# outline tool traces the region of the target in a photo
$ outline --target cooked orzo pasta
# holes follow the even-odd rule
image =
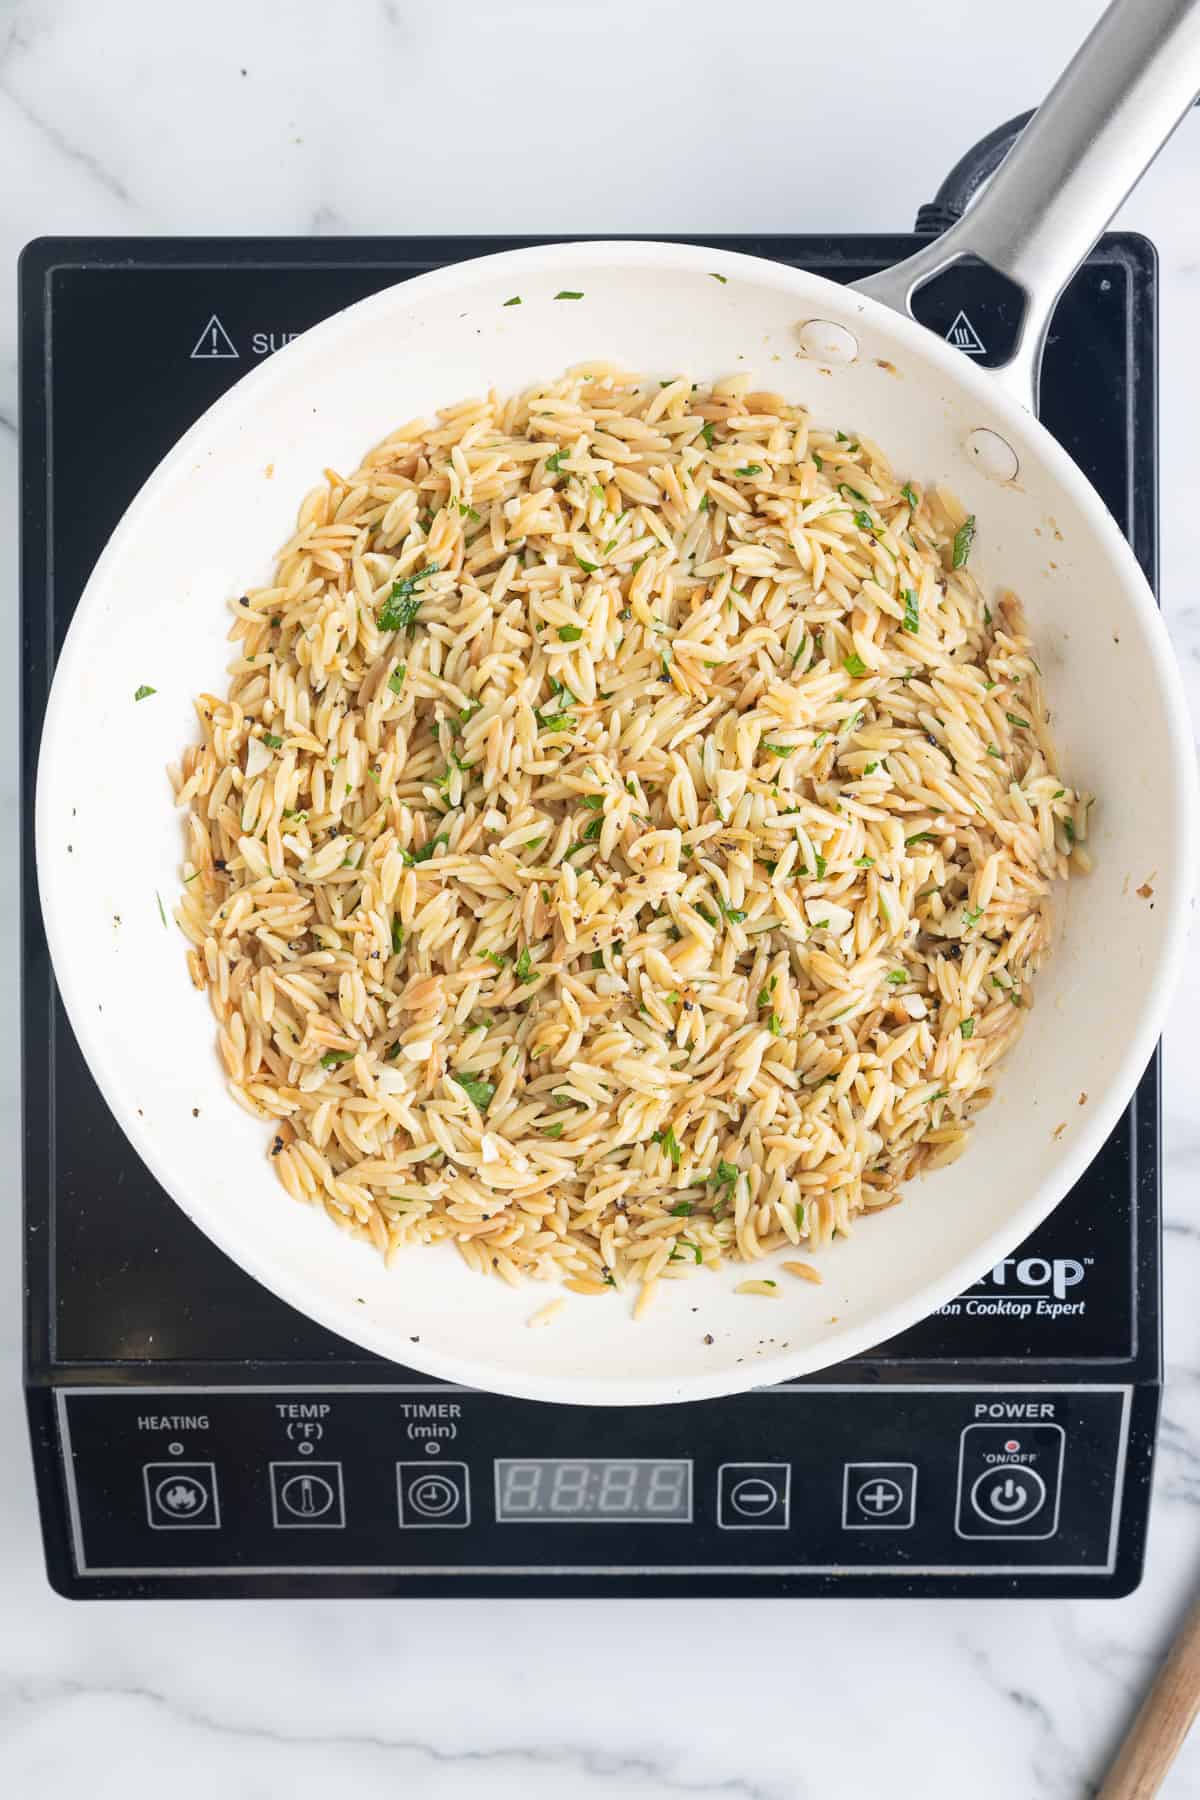
[[[1030,1003],[1032,975],[1048,947],[1051,887],[1085,861],[1087,799],[1058,778],[1038,668],[1014,597],[982,591],[968,564],[975,524],[948,494],[898,482],[881,451],[738,379],[649,381],[591,363],[518,396],[467,400],[392,433],[349,477],[331,471],[306,500],[270,583],[235,599],[229,693],[199,698],[202,742],[186,751],[175,785],[189,816],[181,919],[195,983],[208,989],[233,1096],[271,1126],[266,1146],[283,1186],[387,1253],[448,1239],[478,1271],[556,1280],[588,1296],[690,1274],[698,1266],[826,1245],[862,1212],[893,1203],[903,1180],[956,1154]]]

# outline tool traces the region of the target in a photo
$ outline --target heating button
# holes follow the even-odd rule
[[[980,1423],[966,1427],[961,1434],[956,1522],[957,1535],[966,1539],[1046,1539],[1057,1531],[1065,1433],[1060,1425],[1049,1423],[1001,1425]]]

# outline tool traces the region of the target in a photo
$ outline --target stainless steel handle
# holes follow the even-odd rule
[[[1041,355],[1051,315],[1061,292],[1122,202],[1200,93],[1200,0],[1113,0],[974,205],[940,238],[896,266],[857,284],[862,292],[911,317],[911,296],[929,279],[965,256],[976,256],[1013,280],[1026,294],[1026,307],[1010,360],[988,373],[1028,408],[1036,410]]]

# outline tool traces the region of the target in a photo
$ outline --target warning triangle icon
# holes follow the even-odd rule
[[[190,360],[211,359],[238,359],[239,354],[215,312],[203,329],[190,354]]]
[[[986,347],[964,310],[960,309],[945,334],[946,340],[956,348],[968,355],[979,356],[986,354]]]

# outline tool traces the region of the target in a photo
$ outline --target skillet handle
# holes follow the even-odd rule
[[[857,283],[857,290],[910,317],[913,292],[964,256],[976,256],[1011,279],[1026,295],[1023,314],[1009,361],[987,372],[1024,407],[1036,411],[1042,350],[1056,300],[1129,192],[1188,110],[1200,89],[1200,0],[1113,0],[984,190],[966,214],[934,242],[892,268]]]

